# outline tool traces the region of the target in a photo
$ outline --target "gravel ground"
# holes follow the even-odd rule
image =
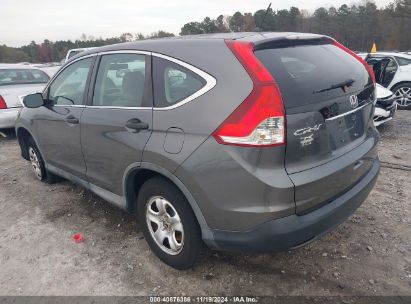
[[[18,145],[13,137],[0,141],[0,295],[228,295],[327,295],[411,295],[411,186],[411,111],[400,111],[393,121],[380,128],[381,135],[380,156],[383,166],[376,186],[366,201],[349,220],[321,239],[305,247],[289,252],[260,255],[233,255],[222,253],[215,253],[192,270],[181,272],[164,265],[150,251],[141,233],[136,227],[134,218],[71,182],[65,181],[52,185],[43,184],[35,179],[29,164],[20,157]],[[78,232],[84,233],[85,241],[79,244],[73,242],[72,235]]]

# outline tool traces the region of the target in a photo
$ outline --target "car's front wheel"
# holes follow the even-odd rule
[[[28,141],[27,145],[29,160],[31,163],[33,171],[37,179],[38,179],[47,183],[53,183],[57,180],[57,176],[48,171],[45,167],[44,161],[40,152],[37,146],[32,138],[31,137]]]
[[[398,107],[404,109],[411,109],[411,82],[406,82],[408,83],[403,83],[395,87],[393,90]]]
[[[184,196],[172,183],[165,179],[160,177],[154,177],[144,183],[139,192],[137,203],[138,205],[138,220],[143,230],[144,235],[152,251],[164,262],[170,266],[182,270],[190,268],[205,254],[206,249],[201,237],[201,231],[194,214],[189,204]]]

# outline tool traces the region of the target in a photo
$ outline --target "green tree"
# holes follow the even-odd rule
[[[321,8],[316,9],[314,13],[314,18],[316,26],[316,28],[314,28],[315,31],[319,33],[325,33],[328,26],[329,21],[328,18],[329,17],[328,12],[324,7],[319,7]]]
[[[222,33],[231,31],[229,29],[228,20],[227,22],[227,17],[223,16],[224,15],[219,15],[216,20],[216,22],[217,32]]]
[[[172,37],[176,36],[172,33],[161,30],[158,31],[153,33],[147,38],[159,38]]]
[[[0,46],[0,62],[4,63],[25,62],[29,62],[31,59],[28,54],[27,54],[21,50],[16,48],[6,47],[8,46],[2,45],[4,46]]]
[[[311,14],[306,10],[295,7],[276,11],[263,9],[258,10],[252,14],[238,11],[231,16],[227,15],[220,15],[215,19],[206,16],[201,22],[190,22],[183,25],[180,35],[226,32],[253,31],[257,29],[265,31],[295,31],[310,32],[328,35],[335,38],[352,49],[365,51],[370,49],[372,42],[376,42],[378,49],[395,50],[411,50],[411,0],[395,0],[383,8],[378,8],[373,1],[363,0],[352,5],[344,4],[337,8],[333,7],[327,8],[319,7]],[[36,62],[59,61],[65,57],[69,48],[94,47],[123,42],[154,38],[170,37],[175,35],[164,30],[160,30],[146,36],[141,33],[133,34],[129,32],[124,33],[118,37],[98,38],[84,33],[75,41],[68,40],[52,41],[46,39],[39,44],[34,41],[19,48],[12,48],[5,46],[0,46],[0,62],[14,62],[25,61]]]
[[[204,32],[199,22],[191,22],[184,24],[184,25],[181,30],[180,35],[188,35],[199,34],[203,34]]]
[[[235,32],[239,32],[243,30],[244,24],[244,17],[241,12],[236,12],[231,18],[229,22],[229,27],[231,31]]]
[[[124,33],[122,34],[121,34],[120,38],[121,42],[129,42],[133,41],[134,37],[133,34],[129,33]]]
[[[255,12],[254,14],[254,18],[256,25],[256,26],[259,30],[266,31],[274,31],[276,30],[275,21],[275,14],[271,8],[267,11],[265,10],[267,9],[262,9]]]

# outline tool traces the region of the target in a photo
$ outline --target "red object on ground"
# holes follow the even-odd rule
[[[80,243],[84,241],[83,235],[81,233],[77,233],[73,235],[73,239],[76,243]]]

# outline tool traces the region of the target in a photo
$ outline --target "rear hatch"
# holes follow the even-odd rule
[[[256,45],[255,54],[275,78],[281,92],[286,113],[287,129],[287,143],[285,159],[285,168],[295,185],[296,213],[302,213],[317,207],[345,191],[358,181],[370,169],[372,162],[370,157],[357,153],[351,164],[336,161],[356,149],[374,135],[372,124],[373,102],[375,98],[375,88],[371,77],[363,63],[338,45],[332,40],[325,37],[293,39],[267,41]]]

